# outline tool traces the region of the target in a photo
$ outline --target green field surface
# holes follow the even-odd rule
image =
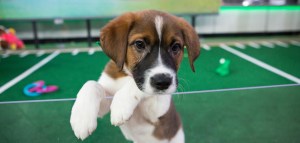
[[[0,80],[0,84],[1,86],[13,78],[17,76],[34,65],[35,64],[44,58],[45,58],[46,54],[45,55],[38,57],[35,55],[29,55],[23,58],[21,58],[17,55],[13,55],[7,58],[2,58],[0,62],[0,73],[1,77]]]
[[[211,47],[210,51],[202,48],[200,57],[195,63],[196,73],[191,72],[186,52],[178,74],[179,82],[177,93],[173,97],[176,107],[182,118],[187,143],[287,143],[295,143],[300,142],[300,114],[298,110],[300,106],[300,85],[224,50],[219,47]],[[97,80],[109,58],[104,53],[98,51],[91,55],[86,52],[81,52],[76,55],[69,53],[61,53],[42,67],[0,94],[0,143],[45,143],[76,143],[82,142],[76,138],[71,128],[69,121],[72,106],[77,93],[83,84],[88,80]],[[245,50],[230,46],[235,49],[294,76],[299,77],[299,57],[300,47],[289,45],[289,48],[279,47],[269,48],[262,46],[258,49],[247,46]],[[49,55],[45,54],[40,58],[33,54],[21,58],[17,55],[12,55],[6,58],[1,59],[0,66],[0,82],[2,86]],[[98,119],[98,126],[95,132],[83,142],[87,143],[101,142],[118,143],[127,143],[118,127],[111,126],[108,115],[102,119]],[[24,86],[38,80],[44,80],[49,85],[59,85],[59,91],[35,97],[27,97],[22,92]],[[219,59],[224,58],[231,60],[230,74],[226,76],[219,76],[215,71],[219,65]],[[64,100],[58,103],[58,99]]]
[[[59,55],[47,64],[23,80],[18,83],[13,87],[4,92],[0,97],[0,101],[32,100],[41,99],[64,98],[75,98],[77,93],[82,85],[88,80],[97,80],[99,77],[108,59],[103,52],[98,52],[93,55],[88,55],[85,51],[75,56],[73,56],[69,53],[65,54],[65,53]],[[190,68],[187,57],[185,57],[181,65],[178,75],[179,83],[178,92],[192,91],[205,90],[242,87],[271,85],[278,84],[288,84],[293,82],[270,72],[238,57],[219,48],[213,48],[209,51],[202,50],[201,55],[195,63],[196,72],[194,74]],[[22,94],[22,89],[28,84],[39,80],[44,80],[46,83],[59,86],[60,90],[55,93],[48,94],[37,97],[27,97]],[[222,77],[215,73],[216,68],[218,67],[220,58],[225,58],[230,59],[232,62],[230,69],[232,74]],[[11,64],[11,68],[15,68],[15,66]],[[10,68],[5,69],[10,71]],[[18,72],[21,73],[22,69]]]
[[[255,58],[273,66],[288,73],[300,78],[300,65],[299,61],[300,53],[300,47],[288,45],[290,46],[287,48],[286,48],[279,46],[276,45],[274,48],[270,48],[263,46],[260,47],[262,48],[256,49],[248,46],[246,49],[242,50],[239,50]]]
[[[173,97],[178,111],[181,115],[183,122],[185,133],[187,143],[240,143],[293,142],[295,143],[300,141],[299,135],[300,133],[300,114],[298,110],[300,106],[299,102],[300,98],[299,94],[300,86],[294,87],[268,88],[265,89],[247,90],[183,95],[177,95]],[[55,142],[70,143],[80,142],[73,133],[69,123],[70,113],[74,101],[66,101],[64,102],[28,103],[0,105],[0,123],[1,127],[0,134],[0,142],[7,143],[23,142],[24,143],[51,143]],[[101,142],[118,143],[127,143],[120,130],[116,127],[110,125],[109,118],[109,114],[103,119],[98,119],[98,125],[96,131],[83,142],[86,143]]]

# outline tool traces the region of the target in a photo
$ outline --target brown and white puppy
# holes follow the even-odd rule
[[[134,141],[136,143],[184,143],[184,137],[183,128],[179,116],[174,107],[171,96],[176,90],[178,82],[177,77],[177,72],[184,53],[184,46],[187,49],[191,68],[194,71],[193,61],[199,56],[199,40],[195,31],[187,22],[182,19],[163,12],[150,10],[131,13],[126,13],[108,23],[101,31],[100,40],[103,51],[108,55],[111,59],[106,66],[98,82],[92,81],[88,81],[79,92],[73,107],[70,120],[73,131],[78,138],[84,139],[94,131],[97,125],[97,116],[103,117],[110,109],[111,113],[111,124],[119,126],[126,139]],[[113,96],[112,100],[104,98],[108,96]]]

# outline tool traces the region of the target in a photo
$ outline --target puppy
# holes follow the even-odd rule
[[[178,84],[177,76],[177,72],[184,54],[184,47],[186,47],[188,54],[191,69],[195,72],[193,63],[200,53],[198,36],[192,27],[187,22],[182,19],[163,12],[150,10],[131,13],[126,13],[109,22],[102,30],[100,36],[100,42],[103,50],[111,59],[107,64],[98,82],[92,81],[88,81],[81,89],[73,106],[70,121],[73,130],[76,136],[83,140],[95,130],[97,125],[97,117],[102,117],[110,111],[112,125],[119,126],[125,138],[136,143],[184,143],[184,133],[180,118],[173,105],[171,94],[175,92]],[[113,99],[108,99],[109,96],[113,96]]]

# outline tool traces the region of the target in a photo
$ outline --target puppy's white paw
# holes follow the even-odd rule
[[[111,105],[111,124],[117,126],[119,126],[123,124],[127,121],[128,121],[131,116],[133,112],[131,110],[133,109],[131,109],[124,104],[125,100],[123,103],[123,104],[119,102],[120,103],[116,102],[113,102]]]
[[[110,107],[111,111],[111,124],[117,126],[124,124],[125,122],[129,120],[133,113],[137,105],[140,101],[142,97],[143,96],[141,91],[137,87],[133,78],[130,78],[128,82],[122,88],[116,92],[113,99]]]
[[[75,103],[73,107],[70,121],[73,131],[77,138],[83,140],[89,136],[95,130],[97,126],[97,114],[94,114],[93,111],[89,111],[84,109],[79,105]]]
[[[101,98],[101,94],[104,94],[103,90],[97,82],[93,81],[87,81],[83,86],[79,92],[77,96],[77,98],[73,106],[70,120],[71,126],[77,138],[83,140],[87,137],[96,129],[97,125],[97,117],[98,115]]]

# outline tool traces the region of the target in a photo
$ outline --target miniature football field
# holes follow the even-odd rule
[[[178,89],[173,98],[177,110],[180,114],[182,119],[185,133],[186,143],[289,143],[300,142],[300,50],[300,41],[277,41],[277,42],[221,44],[211,45],[202,45],[201,53],[195,64],[196,73],[192,72],[189,65],[186,53],[178,74],[179,82]],[[53,52],[35,53],[5,54],[1,55],[0,68],[0,143],[18,142],[27,143],[51,143],[55,142],[68,143],[82,142],[75,137],[69,122],[72,105],[81,86],[88,80],[97,80],[109,58],[98,48],[94,48],[84,51],[75,48],[68,53],[61,50],[53,50]],[[102,119],[98,119],[98,125],[94,133],[83,142],[88,143],[98,142],[103,143],[127,143],[119,128],[110,125],[109,114]],[[59,91],[35,97],[29,97],[23,94],[23,87],[38,80],[44,80],[46,84],[59,86]],[[224,76],[217,75],[216,70],[220,65],[219,60],[222,58],[230,61],[229,74]]]

